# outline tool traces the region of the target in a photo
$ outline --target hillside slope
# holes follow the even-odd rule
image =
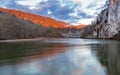
[[[11,15],[7,13],[1,12],[0,13],[0,40],[13,39],[22,39],[31,38],[46,37],[62,37],[62,36],[56,29],[52,28],[48,28],[44,27],[41,25],[37,25],[30,21],[28,21],[21,19],[17,18],[15,15]]]
[[[7,13],[16,15],[16,17],[26,20],[29,20],[35,23],[36,24],[40,24],[46,27],[60,28],[76,28],[74,29],[78,28],[76,29],[81,28],[83,28],[87,25],[82,24],[75,26],[76,25],[72,25],[68,23],[61,21],[56,20],[48,17],[38,15],[26,12],[20,11],[21,10],[16,10],[5,8],[0,8],[0,11],[5,12]]]
[[[38,15],[26,12],[25,12],[18,10],[8,9],[4,8],[0,8],[0,11],[5,12],[16,15],[17,17],[25,20],[29,20],[37,24],[40,24],[45,26],[46,27],[50,27],[59,28],[63,28],[67,26],[68,24],[64,22],[55,20],[51,18]]]

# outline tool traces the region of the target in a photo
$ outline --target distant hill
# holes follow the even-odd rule
[[[47,27],[60,28],[82,28],[86,26],[84,25],[79,25],[77,26],[71,25],[68,23],[60,21],[47,17],[34,14],[26,12],[20,11],[21,10],[16,10],[4,8],[0,8],[0,11],[10,13],[8,14],[12,14],[16,15],[16,17],[26,20],[29,20],[35,23],[35,24],[39,24],[44,26]]]

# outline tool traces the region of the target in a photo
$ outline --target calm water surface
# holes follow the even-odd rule
[[[81,39],[43,39],[43,40],[20,42],[0,42],[0,75],[120,75],[120,41],[101,40]]]

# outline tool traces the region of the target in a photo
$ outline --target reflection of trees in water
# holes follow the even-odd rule
[[[119,47],[120,44],[116,43],[110,43],[108,44],[103,44],[105,45],[101,44],[97,45],[99,47],[98,50],[99,48],[98,53],[98,57],[99,57],[102,64],[106,66],[109,73],[109,75],[120,75],[120,59],[119,61],[120,57],[120,50],[119,52],[120,46]]]
[[[42,56],[46,57],[59,53],[63,52],[66,50],[64,49],[66,45],[64,44],[54,44],[50,43],[52,44],[46,43],[42,43],[38,42],[40,43],[28,42],[20,42],[18,43],[1,43],[0,46],[0,60],[13,59],[24,57],[38,55],[36,56],[44,57]]]

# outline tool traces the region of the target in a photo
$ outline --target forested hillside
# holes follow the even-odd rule
[[[21,39],[32,38],[47,37],[62,37],[62,35],[55,29],[50,27],[50,28],[43,27],[42,25],[37,25],[32,22],[28,20],[25,20],[17,18],[15,15],[11,15],[7,13],[1,12],[0,13],[0,40],[13,39]]]
[[[87,25],[82,24],[75,26],[76,25],[72,25],[68,23],[61,21],[56,20],[48,17],[43,16],[30,13],[18,10],[16,10],[5,8],[0,8],[0,11],[5,12],[11,14],[13,14],[17,17],[25,20],[29,20],[36,24],[40,24],[46,27],[60,28],[83,28]]]
[[[36,24],[41,24],[46,27],[50,27],[59,28],[63,28],[67,26],[68,24],[64,22],[55,20],[51,18],[38,15],[26,12],[25,12],[18,10],[8,9],[4,8],[0,8],[0,11],[10,13],[8,14],[12,14],[16,15],[16,17],[26,20],[29,20],[35,23]]]

